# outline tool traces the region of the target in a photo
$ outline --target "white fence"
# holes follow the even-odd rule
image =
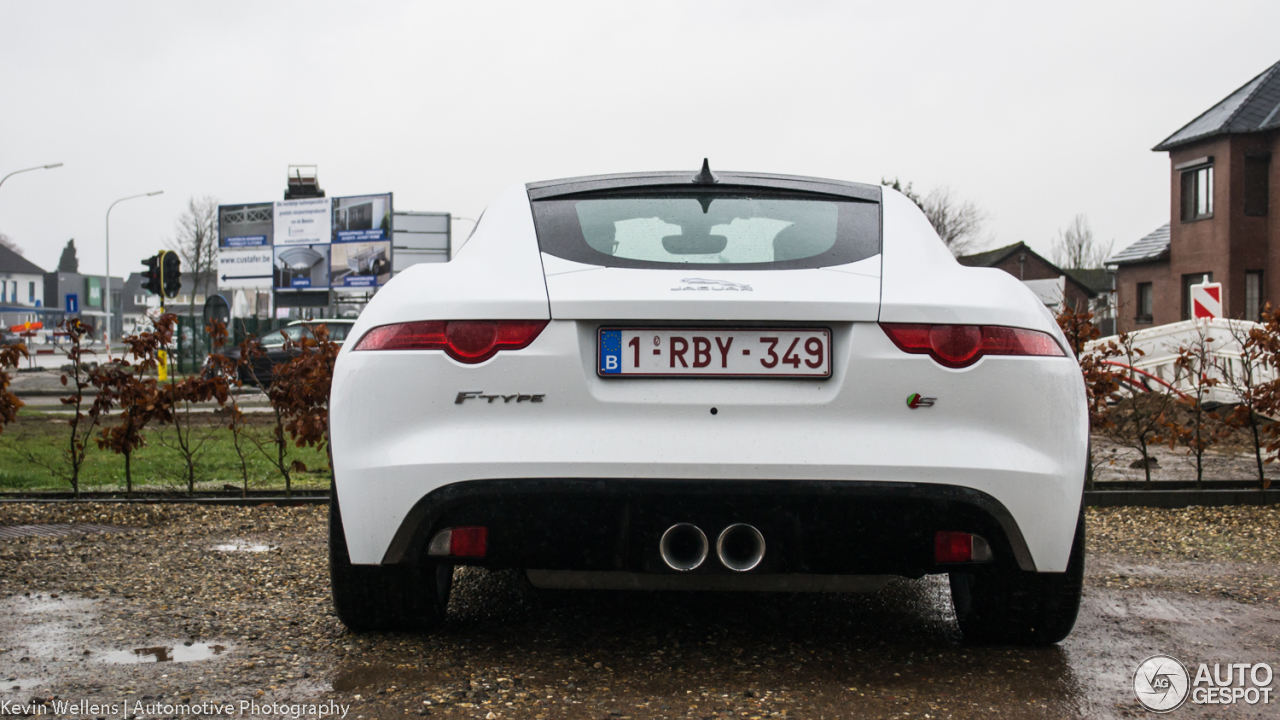
[[[1194,392],[1190,378],[1176,369],[1175,364],[1180,348],[1192,345],[1201,334],[1213,341],[1209,345],[1214,367],[1208,375],[1219,380],[1219,384],[1207,390],[1205,402],[1231,404],[1239,401],[1239,397],[1231,388],[1230,379],[1242,377],[1241,345],[1251,330],[1261,324],[1241,320],[1209,319],[1184,321],[1154,327],[1132,333],[1134,348],[1143,350],[1144,354],[1132,363],[1135,369],[1149,374],[1182,392]],[[1273,367],[1255,368],[1253,383],[1258,384],[1276,379],[1276,372]],[[1118,342],[1118,336],[1111,336],[1091,342],[1084,348],[1088,352],[1110,341]],[[1148,380],[1144,383],[1152,390],[1159,390],[1160,383]],[[1114,362],[1126,364],[1128,360],[1123,356],[1114,358]]]

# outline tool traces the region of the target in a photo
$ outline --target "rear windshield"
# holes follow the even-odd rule
[[[880,252],[879,204],[872,202],[759,193],[745,194],[687,191],[626,196],[614,195],[541,200],[532,203],[541,251],[572,261],[616,267],[687,267],[735,265],[741,269],[778,269],[831,266],[855,262]]]

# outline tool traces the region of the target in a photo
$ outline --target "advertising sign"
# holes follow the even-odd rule
[[[338,198],[333,199],[333,242],[371,242],[391,239],[392,225],[392,194],[385,194]]]
[[[307,245],[278,245],[274,247],[274,288],[279,289],[324,289],[329,287],[330,247],[329,243],[316,243]]]
[[[273,255],[271,247],[232,248],[219,248],[218,255],[218,287],[223,288],[265,288],[271,286],[273,274]]]
[[[218,228],[220,248],[242,248],[271,246],[274,232],[273,221],[273,202],[219,206],[218,211],[219,223]]]
[[[86,282],[86,305],[89,307],[101,307],[103,302],[102,296],[101,278],[94,276],[89,276],[85,278]]]
[[[274,203],[273,212],[274,246],[292,245],[313,245],[330,243],[332,237],[331,200],[327,198],[309,198],[294,200],[278,201]]]
[[[371,288],[386,284],[391,278],[391,240],[376,242],[348,242],[332,244],[330,274],[334,288]]]
[[[338,198],[333,199],[333,243],[331,253],[330,277],[333,288],[372,288],[385,284],[391,275],[393,205],[391,193]]]

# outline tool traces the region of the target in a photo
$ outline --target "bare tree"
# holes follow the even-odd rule
[[[24,253],[23,249],[10,237],[4,233],[0,233],[0,245],[14,252],[19,255],[23,255]]]
[[[930,223],[953,255],[960,256],[978,249],[985,241],[983,229],[990,215],[972,201],[960,199],[949,186],[937,186],[924,196],[913,190],[913,183],[902,184],[896,176],[892,181],[882,178],[882,184],[903,193],[923,211]]]
[[[179,254],[184,268],[191,276],[196,289],[212,285],[216,276],[218,243],[217,230],[217,217],[218,200],[210,195],[200,198],[190,197],[187,207],[177,220],[174,237],[167,242],[168,247]]]
[[[1064,269],[1101,269],[1112,252],[1114,240],[1108,242],[1104,245],[1095,237],[1084,214],[1077,214],[1068,226],[1060,230],[1058,236],[1055,240],[1052,254],[1054,263]]]

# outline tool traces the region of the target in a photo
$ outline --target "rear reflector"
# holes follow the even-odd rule
[[[1055,356],[1064,357],[1065,353],[1052,336],[1040,331],[999,326],[881,323],[882,329],[900,350],[913,354],[928,354],[938,363],[951,368],[962,368],[973,364],[986,355]]]
[[[992,555],[990,547],[986,540],[980,536],[961,532],[948,532],[938,531],[935,536],[935,562],[940,564],[947,563],[976,562],[988,562],[992,560]]]
[[[373,328],[364,335],[355,347],[355,351],[380,350],[442,350],[452,358],[460,362],[471,364],[486,361],[500,351],[521,349],[530,345],[548,324],[547,320],[507,320],[499,321],[465,320],[444,321],[438,320],[392,324]]]
[[[446,529],[438,532],[432,539],[428,547],[428,555],[433,556],[472,557],[481,558],[485,557],[487,550],[487,527],[461,527]]]

